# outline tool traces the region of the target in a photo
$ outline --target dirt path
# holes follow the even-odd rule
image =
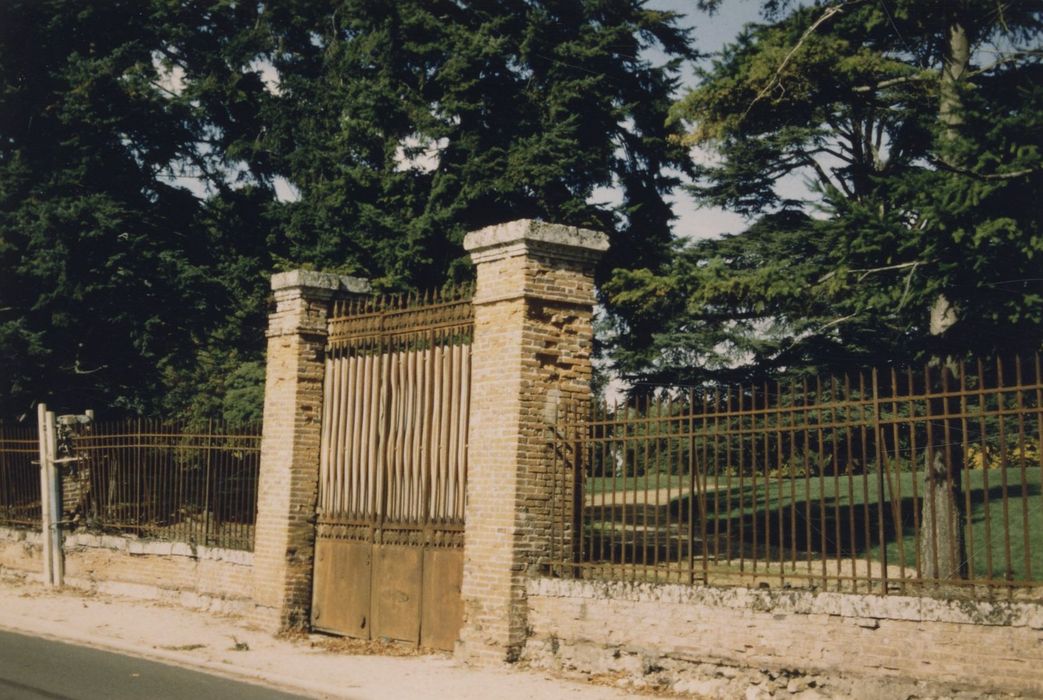
[[[243,620],[153,603],[101,595],[85,595],[77,591],[50,592],[37,584],[0,577],[0,629],[121,652],[243,680],[247,680],[319,698],[350,698],[354,700],[384,700],[390,698],[439,698],[467,700],[557,698],[581,700],[615,700],[632,696],[616,689],[556,679],[543,674],[502,667],[475,669],[461,666],[447,655],[378,656],[361,654],[372,650],[366,645],[313,634],[294,639],[279,639],[247,628]]]
[[[587,506],[601,506],[604,502],[604,506],[623,506],[624,500],[628,506],[657,506],[666,505],[679,498],[688,496],[688,486],[674,486],[669,488],[621,490],[616,492],[592,493],[585,494],[585,501]],[[705,489],[706,494],[725,490],[725,485],[716,485],[708,483]]]

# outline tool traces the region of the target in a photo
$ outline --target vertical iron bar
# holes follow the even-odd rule
[[[1015,371],[1016,411],[1018,426],[1018,459],[1020,475],[1020,480],[1024,565],[1021,580],[1026,581],[1033,581],[1031,554],[1032,545],[1029,527],[1028,498],[1028,489],[1026,465],[1026,454],[1025,427],[1024,423],[1025,411],[1023,396],[1024,389],[1023,384],[1021,356],[1017,355],[1015,359]],[[969,520],[970,514],[968,509],[967,516]]]
[[[695,392],[694,388],[689,388],[688,452],[688,532],[687,536],[689,584],[694,584],[694,559],[695,537],[694,528],[696,488],[695,483]],[[705,550],[705,543],[701,544]]]
[[[879,540],[882,576],[882,594],[888,594],[888,548],[884,519],[885,506],[884,455],[885,440],[881,424],[881,417],[878,370],[874,367],[871,374],[874,429],[875,458],[877,473],[878,513]]]
[[[845,439],[846,475],[848,511],[849,517],[848,545],[850,549],[852,588],[855,593],[859,590],[857,568],[858,553],[857,549],[856,506],[854,495],[854,483],[855,479],[853,464],[854,445],[851,432],[852,428],[851,414],[853,409],[851,397],[850,375],[845,371],[843,387],[843,419]]]
[[[972,512],[971,492],[973,486],[970,453],[970,443],[968,419],[969,413],[965,363],[961,361],[959,365],[960,420],[961,440],[961,447],[963,458],[963,473],[961,479],[962,489],[964,497],[964,518],[966,534],[965,542],[968,555],[964,569],[968,580],[974,580],[974,563],[976,559],[976,550]]]
[[[1002,503],[1004,546],[1005,578],[1008,582],[1014,578],[1010,532],[1008,469],[1009,465],[1005,421],[1005,406],[1006,402],[1004,377],[1002,361],[998,356],[996,360],[997,374],[997,413],[1000,448],[1000,468]]]
[[[894,447],[894,459],[892,463],[893,468],[888,471],[890,493],[895,520],[895,529],[900,563],[901,593],[906,593],[906,569],[905,534],[902,509],[903,499],[902,492],[900,434],[897,372],[891,367],[891,402],[892,436]],[[892,471],[894,475],[894,483],[890,483]]]
[[[825,477],[826,463],[824,458],[825,452],[825,435],[823,426],[824,420],[821,376],[816,373],[815,382],[816,389],[815,400],[815,411],[817,426],[817,445],[816,464],[819,477],[819,503],[820,553],[822,580],[822,588],[827,590],[828,582],[827,558],[828,550],[828,544],[825,495],[827,482]]]
[[[812,515],[811,506],[812,498],[810,488],[812,478],[810,462],[809,434],[810,428],[810,413],[808,407],[809,390],[807,378],[802,378],[801,409],[800,413],[802,460],[804,492],[805,542],[805,554],[808,584],[810,585],[813,576],[812,555]]]
[[[759,562],[758,549],[759,540],[758,535],[758,505],[759,495],[757,479],[759,469],[757,459],[758,434],[756,422],[757,416],[756,385],[751,382],[750,440],[751,462],[752,471],[751,476],[752,487],[751,498],[751,525],[752,533],[751,566],[753,574],[753,581],[756,585]]]
[[[211,483],[213,478],[212,473],[212,466],[213,452],[212,447],[214,427],[212,418],[208,420],[208,428],[206,446],[203,516],[204,514],[203,543],[208,546],[217,539],[211,531],[214,524],[211,517],[210,510],[211,505],[210,500]]]
[[[872,546],[873,532],[871,526],[870,501],[869,466],[868,441],[865,411],[866,396],[865,373],[859,370],[859,391],[857,407],[857,414],[859,426],[863,500],[863,514],[865,537],[866,559],[866,577],[867,593],[871,593],[874,587],[872,567]],[[885,546],[881,537],[880,546]],[[882,501],[879,505],[882,514]]]
[[[743,420],[744,395],[741,383],[737,388],[737,396],[738,450],[738,485],[739,497],[738,530],[739,566],[740,577],[745,576],[745,485],[744,481],[745,463],[745,438]]]
[[[714,389],[712,401],[714,413],[713,420],[713,459],[712,463],[714,484],[713,491],[713,520],[714,541],[713,548],[715,565],[720,561],[720,521],[721,515],[720,492],[721,450],[720,444],[721,436],[721,391],[719,386]],[[703,545],[705,553],[707,546],[705,541]],[[704,577],[708,572],[704,570]],[[704,555],[704,561],[708,558]]]
[[[977,375],[979,406],[979,435],[983,464],[982,474],[983,488],[984,534],[984,553],[986,561],[985,579],[991,582],[993,578],[994,567],[990,497],[989,472],[990,468],[987,441],[986,419],[988,398],[986,393],[984,367],[982,360],[977,359]]]

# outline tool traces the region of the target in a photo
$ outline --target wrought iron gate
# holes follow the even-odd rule
[[[330,318],[325,374],[312,623],[316,629],[362,638],[388,638],[440,649],[452,649],[462,620],[461,587],[470,382],[470,348],[474,318],[468,289],[434,296],[339,302]]]

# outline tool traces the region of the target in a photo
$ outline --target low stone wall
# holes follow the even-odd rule
[[[40,533],[24,530],[0,527],[0,573],[21,577],[37,579],[42,579],[42,546]]]
[[[1043,696],[1043,606],[1031,603],[954,601],[900,596],[877,596],[801,591],[573,581],[542,578],[530,581],[528,591],[530,637],[522,657],[530,665],[562,671],[636,679],[636,685],[656,685],[708,697],[899,697],[938,695],[979,697],[987,691]]]
[[[249,613],[253,607],[251,594],[253,554],[249,552],[194,546],[184,543],[152,541],[123,536],[80,534],[66,535],[64,544],[65,558],[65,584],[74,588],[169,602],[192,608],[224,612]],[[40,579],[42,567],[40,533],[0,528],[0,573]]]

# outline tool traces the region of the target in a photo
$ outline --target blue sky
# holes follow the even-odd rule
[[[702,53],[714,53],[736,36],[744,25],[760,19],[758,11],[760,4],[757,0],[726,0],[720,10],[711,16],[699,11],[695,5],[695,0],[652,0],[647,4],[650,8],[675,11],[685,15],[682,25],[693,28],[694,46]],[[680,236],[694,239],[716,237],[725,233],[737,233],[746,227],[742,216],[716,208],[699,208],[686,192],[676,192],[671,198],[677,219],[674,223],[674,233]],[[694,85],[692,66],[686,66],[683,72],[685,85],[683,89]],[[698,157],[706,157],[702,154],[694,154]]]

